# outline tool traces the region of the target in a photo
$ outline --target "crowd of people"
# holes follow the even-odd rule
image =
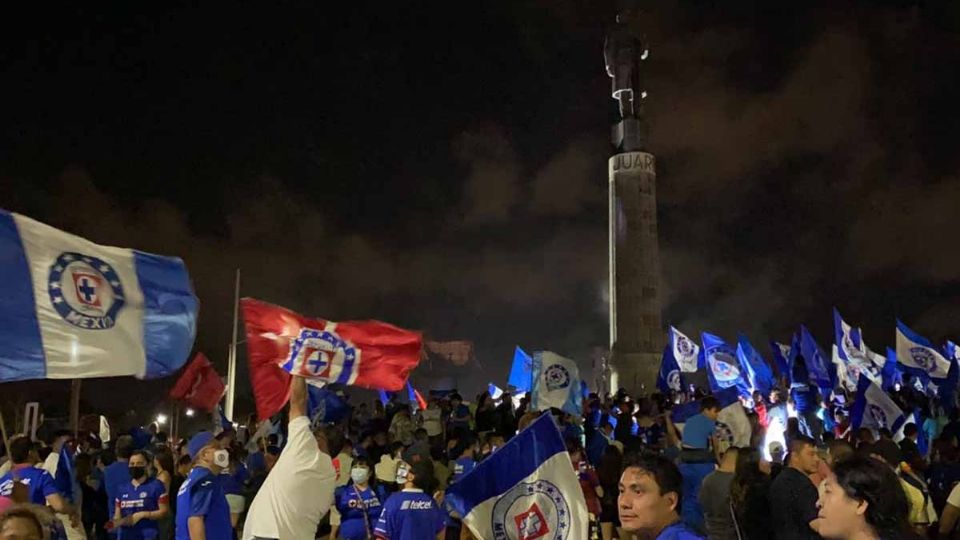
[[[480,395],[468,402],[456,393],[432,396],[423,410],[395,398],[352,406],[345,419],[333,424],[310,421],[305,380],[293,376],[289,409],[276,428],[204,431],[174,442],[154,427],[104,444],[96,435],[57,431],[47,445],[20,434],[9,439],[0,469],[0,540],[61,538],[178,540],[359,539],[413,540],[474,538],[443,492],[542,414],[552,414],[566,443],[573,471],[578,477],[591,524],[585,540],[634,538],[735,540],[951,538],[960,520],[960,418],[956,410],[912,388],[897,388],[889,394],[912,418],[896,434],[883,427],[851,426],[851,396],[840,388],[825,394],[801,384],[727,401],[699,391],[631,397],[624,390],[608,396],[588,395],[581,416],[556,410],[533,411],[526,397]]]

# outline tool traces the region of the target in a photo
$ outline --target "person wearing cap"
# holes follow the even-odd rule
[[[287,443],[249,508],[244,525],[242,538],[246,540],[257,539],[313,539],[318,525],[333,504],[337,474],[330,456],[337,456],[342,446],[342,436],[337,429],[330,427],[320,428],[315,436],[311,431],[311,421],[307,414],[307,391],[305,379],[294,375],[291,379],[289,419]]]
[[[229,464],[229,454],[227,450],[220,448],[220,444],[208,430],[195,435],[188,443],[188,451],[195,464],[177,494],[176,540],[230,540],[233,536],[229,506],[218,476]]]
[[[379,519],[374,529],[374,536],[379,540],[423,540],[434,538],[441,540],[445,537],[445,528],[446,514],[430,494],[437,487],[432,460],[422,460],[411,465],[401,461],[397,469],[396,480],[398,485],[403,486],[402,490],[390,496],[385,503]]]

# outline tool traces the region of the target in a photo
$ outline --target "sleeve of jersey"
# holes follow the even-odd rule
[[[159,504],[169,504],[169,497],[166,491],[166,487],[163,483],[158,481],[155,488],[154,494],[157,499]]]
[[[375,538],[382,540],[390,540],[390,526],[389,528],[390,519],[394,512],[393,512],[392,508],[394,502],[392,497],[384,505],[383,509],[374,529]]]
[[[437,504],[433,506],[434,512],[434,521],[435,525],[434,529],[436,534],[438,534],[445,528],[446,522],[446,515]]]
[[[205,479],[195,486],[191,494],[189,516],[204,516],[208,514],[212,503],[214,490],[212,479]]]
[[[46,497],[56,494],[60,493],[56,486],[53,478],[48,472],[44,471],[40,476],[40,481],[41,483],[43,496]]]

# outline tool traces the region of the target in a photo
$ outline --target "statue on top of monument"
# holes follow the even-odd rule
[[[612,78],[612,98],[618,101],[621,118],[639,118],[642,114],[642,101],[646,94],[643,87],[642,62],[648,57],[648,48],[640,28],[641,11],[635,2],[628,0],[622,2],[615,24],[606,37],[604,45],[604,56],[607,74]]]

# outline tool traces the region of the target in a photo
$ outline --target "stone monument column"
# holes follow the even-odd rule
[[[649,51],[639,28],[640,14],[638,10],[628,8],[621,11],[605,42],[604,53],[607,73],[612,79],[612,96],[618,103],[621,120],[613,127],[612,138],[614,152],[608,163],[609,193],[609,273],[611,373],[610,383],[614,392],[622,386],[633,395],[654,391],[665,336],[661,324],[660,279],[656,194],[656,164],[654,156],[647,147],[647,127],[644,116],[644,101],[646,94],[642,86],[642,68]]]

